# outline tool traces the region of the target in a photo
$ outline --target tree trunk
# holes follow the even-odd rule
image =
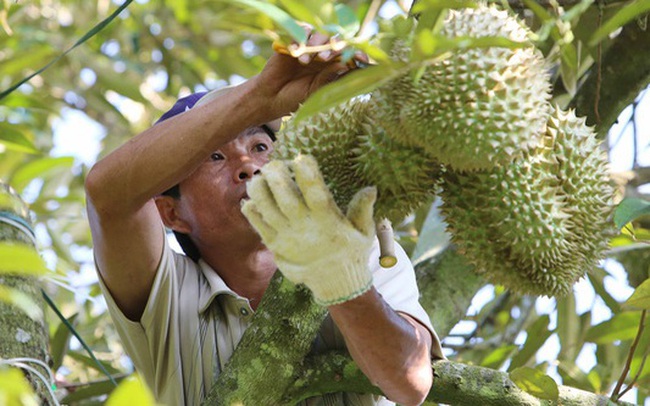
[[[39,360],[49,365],[48,341],[49,337],[47,328],[43,319],[33,320],[26,313],[3,301],[0,301],[0,356],[3,360],[16,361],[21,358],[29,358]],[[18,196],[5,185],[0,182],[0,242],[24,244],[34,247],[34,236],[29,219],[28,209]],[[44,309],[45,305],[41,293],[39,280],[33,277],[17,276],[11,276],[0,274],[0,285],[18,290],[37,303],[40,308]],[[40,379],[36,379],[34,373],[26,373],[33,387],[42,399],[49,399],[48,390]],[[37,364],[29,361],[21,362],[34,368],[47,377],[49,372]]]

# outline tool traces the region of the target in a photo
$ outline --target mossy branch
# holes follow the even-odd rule
[[[446,361],[437,361],[433,363],[434,383],[426,401],[454,405],[465,405],[506,406],[527,405],[550,406],[554,405],[573,406],[632,405],[625,402],[614,403],[604,396],[564,386],[558,386],[559,396],[557,400],[548,400],[540,399],[520,389],[510,379],[507,373],[487,368]],[[327,393],[344,391],[349,392],[381,394],[380,390],[371,384],[350,358],[342,353],[333,353],[311,357],[305,362],[304,373],[309,379],[298,381],[287,392],[286,404],[294,404],[309,397],[323,395]]]
[[[313,340],[326,314],[326,309],[313,303],[310,292],[304,288],[296,286],[285,280],[280,273],[276,272],[256,312],[250,327],[246,331],[232,356],[202,405],[274,405],[281,404],[280,400],[288,386],[294,381],[303,360],[311,349]]]

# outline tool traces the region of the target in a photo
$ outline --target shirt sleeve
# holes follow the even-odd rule
[[[176,396],[166,392],[178,386],[167,384],[177,379],[174,375],[180,373],[173,365],[180,365],[180,356],[175,349],[177,338],[173,321],[175,317],[175,305],[178,301],[180,286],[180,276],[176,269],[173,250],[169,247],[165,236],[164,247],[149,296],[142,316],[140,321],[133,321],[126,317],[115,302],[109,290],[99,275],[99,283],[105,298],[110,315],[127,354],[131,359],[136,369],[145,380],[157,398],[175,398]]]
[[[379,245],[376,239],[369,258],[369,267],[373,276],[373,285],[383,298],[395,311],[406,314],[417,320],[431,332],[432,338],[432,355],[438,359],[445,359],[439,339],[426,312],[419,302],[419,291],[416,280],[414,269],[409,258],[401,246],[395,242],[397,262],[392,268],[382,268],[379,264]]]

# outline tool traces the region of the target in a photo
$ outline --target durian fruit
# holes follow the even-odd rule
[[[375,119],[387,132],[390,137],[408,144],[422,147],[435,159],[457,171],[486,169],[509,162],[521,152],[537,146],[549,113],[550,84],[543,56],[529,41],[526,47],[512,49],[498,46],[454,50],[449,57],[427,66],[419,80],[414,81],[409,75],[399,78],[373,93]],[[492,6],[481,5],[476,8],[451,10],[439,34],[452,38],[498,36],[521,42],[528,42],[529,30],[514,17]],[[409,52],[402,42],[396,40],[393,51],[395,59],[406,60]]]
[[[439,183],[441,166],[417,148],[408,147],[386,137],[382,129],[372,122],[369,113],[371,106],[366,99],[358,98],[311,117],[297,124],[290,119],[278,136],[273,159],[291,159],[300,154],[308,154],[315,157],[338,206],[344,211],[352,197],[357,191],[366,186],[376,186],[378,194],[374,209],[375,219],[386,218],[393,222],[400,221],[418,206],[432,197]]]
[[[607,161],[592,130],[571,111],[567,113],[556,107],[547,124],[540,147],[526,153],[509,164],[486,171],[463,173],[448,171],[443,177],[442,206],[453,240],[476,267],[490,280],[517,292],[551,296],[566,294],[571,290],[573,284],[601,259],[614,230],[611,220],[614,189],[609,182],[607,171]]]

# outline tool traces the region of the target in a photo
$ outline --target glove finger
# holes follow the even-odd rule
[[[357,230],[367,236],[371,236],[375,230],[375,224],[373,218],[373,207],[376,200],[377,191],[375,187],[367,187],[358,191],[351,200],[348,206],[347,217]]]
[[[308,208],[313,211],[331,211],[334,207],[339,214],[340,213],[331,193],[325,183],[316,161],[312,156],[306,155],[299,155],[293,162],[293,169],[296,181]]]
[[[286,163],[279,161],[273,161],[265,165],[262,171],[262,175],[266,180],[271,193],[272,193],[279,209],[288,220],[296,217],[300,218],[306,216],[306,207],[298,187],[294,181]]]
[[[256,176],[247,183],[247,193],[251,202],[255,203],[257,210],[268,224],[276,229],[284,225],[288,222],[287,218],[278,207],[278,205],[271,190],[266,180],[263,176]]]
[[[267,247],[275,241],[277,235],[277,231],[267,223],[259,212],[255,203],[251,201],[246,201],[241,208],[242,213],[247,219],[251,225],[257,232],[260,236],[263,242]]]

